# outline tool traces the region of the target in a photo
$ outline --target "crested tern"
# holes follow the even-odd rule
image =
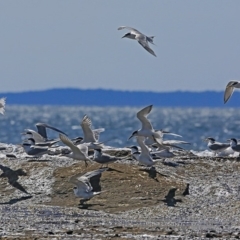
[[[23,133],[22,134],[27,136],[29,138],[33,138],[36,144],[41,143],[46,143],[46,145],[52,145],[53,140],[54,141],[57,141],[57,139],[48,139],[47,135],[46,128],[51,129],[55,131],[63,134],[67,136],[65,133],[58,129],[45,123],[36,123],[35,125],[37,128],[38,132],[35,131],[31,129],[25,129]]]
[[[43,155],[48,153],[48,147],[46,146],[44,147],[40,146],[36,146],[35,143],[34,139],[29,138],[29,139],[23,142],[22,145],[23,148],[26,153],[31,156],[39,157]]]
[[[133,28],[125,26],[122,26],[117,29],[119,30],[126,29],[130,30],[130,32],[125,34],[122,38],[127,38],[137,40],[138,42],[143,48],[156,57],[156,55],[152,49],[149,46],[148,42],[149,42],[154,45],[153,40],[154,36],[151,36],[149,37],[143,34],[137,30]]]
[[[106,130],[103,128],[95,129],[93,130],[91,129],[92,123],[91,119],[86,115],[85,114],[82,120],[80,125],[81,125],[83,131],[84,137],[83,135],[83,140],[79,142],[82,143],[88,143],[88,149],[94,149],[98,148],[103,147],[103,144],[99,142],[98,142],[100,135],[101,131],[102,132]]]
[[[140,154],[136,154],[134,155],[138,161],[142,164],[147,166],[148,167],[152,167],[157,161],[158,160],[153,160],[153,159],[148,148],[144,143],[144,141],[145,137],[141,136],[136,136],[137,141],[141,149],[141,150]]]
[[[99,183],[100,182],[101,174],[109,168],[100,168],[100,169],[88,172],[80,176],[81,177],[75,176],[70,178],[70,182],[74,184],[75,186],[73,190],[76,197],[83,198],[80,200],[80,204],[84,204],[85,201],[87,201],[93,197],[100,194],[101,192],[101,187]],[[95,185],[90,181],[94,178],[95,182]]]
[[[240,145],[236,139],[235,138],[231,138],[230,140],[229,138],[231,148],[235,151],[238,152],[240,152]]]
[[[240,88],[240,81],[232,81],[228,82],[228,83],[225,89],[224,96],[224,103],[225,103],[229,100],[232,95],[235,88]]]
[[[72,152],[67,154],[65,154],[63,155],[77,160],[81,160],[85,162],[85,166],[87,167],[87,161],[90,161],[91,163],[91,159],[88,156],[88,147],[87,145],[83,143],[84,144],[80,144],[77,146],[75,146],[71,140],[66,136],[60,133],[59,136],[60,140],[71,149]]]
[[[161,134],[157,131],[154,130],[151,123],[150,122],[147,118],[147,117],[151,111],[153,105],[150,105],[142,109],[138,112],[137,113],[137,117],[140,121],[142,125],[141,129],[138,130],[133,132],[129,138],[128,140],[132,138],[134,136],[141,136],[153,138],[156,143],[162,144],[162,139]]]
[[[165,134],[176,136],[178,137],[182,137],[182,136],[177,134],[166,131],[161,129],[162,130],[155,130],[155,132],[159,134],[159,139],[161,139],[163,143],[163,137]],[[150,146],[155,143],[155,141],[153,137],[154,136],[150,136],[145,139],[145,144],[149,146]]]
[[[218,154],[217,153],[222,151],[226,149],[230,146],[230,143],[224,143],[218,142],[213,138],[209,137],[203,140],[209,143],[207,145],[210,150],[214,152],[214,155]]]
[[[94,161],[103,165],[101,167],[105,164],[108,166],[109,163],[112,163],[118,160],[122,160],[121,158],[109,155],[110,154],[103,153],[101,148],[97,149],[94,149],[94,153],[93,160]]]
[[[0,113],[4,115],[5,110],[6,98],[1,98],[0,101]]]

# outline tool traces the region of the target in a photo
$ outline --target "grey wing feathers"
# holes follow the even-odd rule
[[[152,129],[152,126],[150,122],[147,118],[147,117],[151,110],[153,105],[150,105],[146,107],[141,110],[137,113],[137,117],[141,122],[142,124],[142,128],[145,128]]]
[[[215,151],[216,150],[220,150],[226,148],[227,148],[231,145],[227,143],[222,143],[220,144],[213,144],[209,147],[210,149]]]
[[[47,139],[46,127],[47,128],[48,128],[63,134],[67,136],[67,134],[66,134],[60,130],[56,128],[45,123],[37,123],[35,126],[37,127],[38,131],[39,134],[46,139]]]
[[[135,32],[139,34],[143,34],[142,33],[135,29],[131,27],[124,26],[120,26],[118,29],[118,30],[127,29],[131,31]]]
[[[147,42],[148,41],[144,41],[138,40],[138,42],[143,48],[156,57],[157,57],[153,50],[150,48]]]
[[[85,173],[86,174],[78,174],[70,178],[70,182],[71,182],[76,185],[82,187],[85,185],[85,186],[87,189],[87,191],[92,191],[93,189],[93,188],[90,182],[91,180],[91,178],[93,178],[98,175],[99,175],[99,180],[101,176],[101,173],[107,170],[109,168],[102,168],[100,169],[99,169]]]
[[[97,141],[99,141],[100,137],[100,133],[106,130],[103,128],[98,128],[100,129],[96,129],[92,130],[93,133],[96,140]]]
[[[75,151],[79,152],[80,151],[78,147],[74,145],[72,141],[66,136],[60,133],[59,136],[60,140],[71,149],[71,150],[77,152]]]
[[[235,88],[231,85],[235,82],[233,81],[232,81],[228,83],[225,90],[224,95],[224,103],[225,103],[229,100],[233,93],[234,89]]]
[[[87,115],[85,115],[82,120],[81,125],[84,135],[84,142],[95,142],[96,140],[94,136],[94,134],[91,128],[92,123],[90,119]]]

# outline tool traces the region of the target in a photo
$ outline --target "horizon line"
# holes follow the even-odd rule
[[[178,92],[187,93],[200,93],[209,92],[213,92],[220,93],[225,91],[223,90],[203,90],[199,91],[193,90],[179,90],[165,91],[161,91],[145,90],[147,91],[141,90],[126,90],[116,89],[98,88],[85,88],[67,87],[55,87],[57,88],[52,88],[36,90],[31,90],[13,91],[0,92],[2,94],[14,94],[32,92],[41,92],[57,90],[71,90],[90,91],[104,91],[123,92],[132,92],[137,93],[135,92],[146,93],[174,93]]]

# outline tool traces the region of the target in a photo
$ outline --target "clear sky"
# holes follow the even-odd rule
[[[99,1],[81,0],[1,0],[0,5],[0,92],[15,92],[29,90],[39,90],[53,88],[75,87],[85,89],[93,89],[97,88],[127,90],[162,91],[188,90],[193,91],[214,90],[223,91],[228,80],[240,80],[240,0],[154,0],[150,1],[142,0],[126,0],[122,1],[104,0]],[[117,28],[122,25],[134,27],[143,33],[150,36],[154,35],[155,46],[151,45],[157,56],[152,56],[135,41],[121,38],[128,30],[117,31]]]

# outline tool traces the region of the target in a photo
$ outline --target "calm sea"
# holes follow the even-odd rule
[[[22,142],[23,137],[21,134],[25,128],[29,128],[35,130],[35,123],[40,122],[44,122],[54,126],[65,132],[70,137],[82,136],[82,131],[80,125],[82,118],[86,114],[91,118],[93,128],[106,128],[100,137],[100,141],[107,141],[106,145],[117,147],[123,147],[135,144],[135,140],[127,140],[133,131],[140,128],[140,123],[135,114],[142,108],[122,107],[93,107],[71,106],[27,106],[7,105],[5,115],[0,117],[0,142],[7,143],[18,144]],[[206,144],[203,139],[211,136],[223,142],[232,137],[240,139],[240,109],[200,108],[163,108],[153,107],[152,111],[149,115],[150,121],[155,129],[162,129],[182,135],[182,139],[166,135],[165,139],[176,139],[188,141],[193,144],[186,149],[198,150],[202,150],[206,149]],[[49,130],[48,134],[50,138],[54,138],[58,137],[56,132]]]

